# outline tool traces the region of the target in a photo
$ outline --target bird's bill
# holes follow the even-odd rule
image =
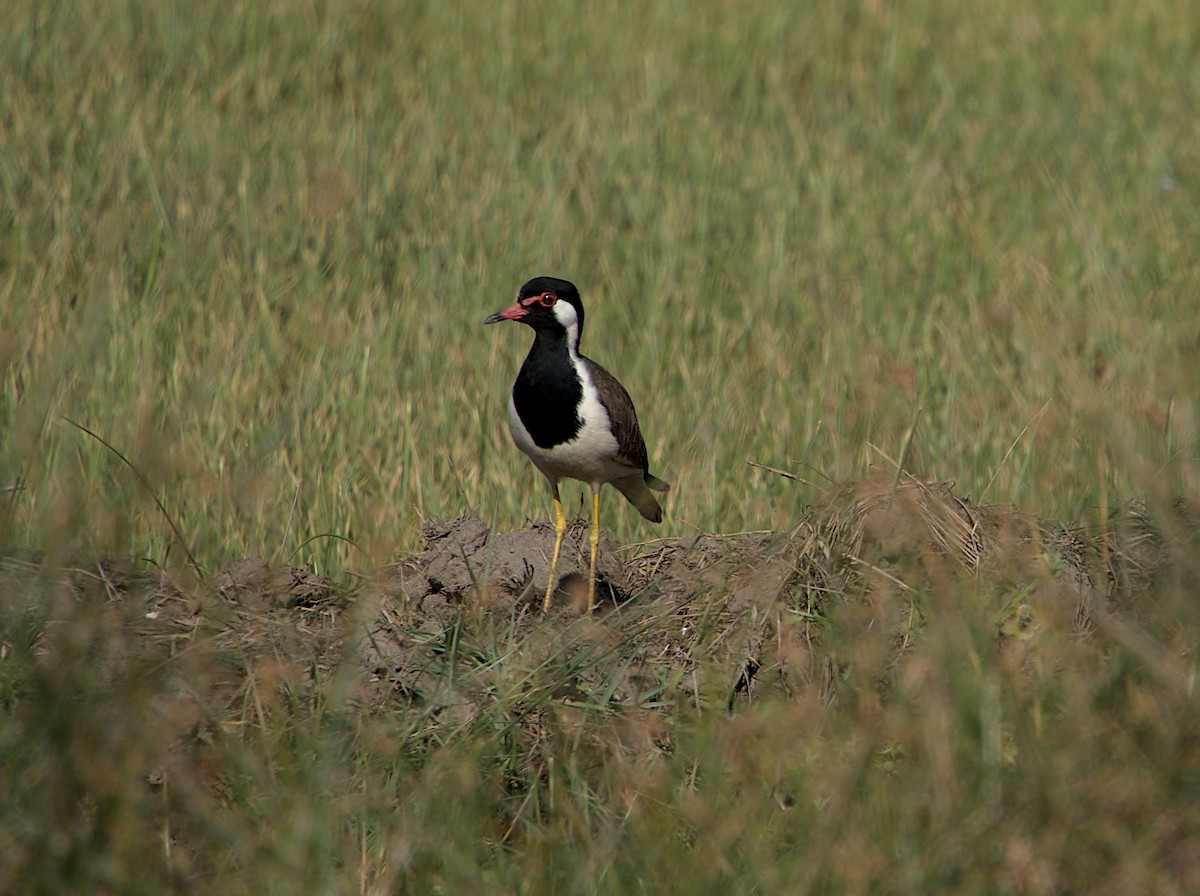
[[[506,320],[518,320],[528,315],[529,311],[518,302],[512,306],[496,313],[487,318],[483,323],[486,325]]]

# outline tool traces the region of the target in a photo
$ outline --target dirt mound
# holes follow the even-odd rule
[[[57,587],[58,600],[103,606],[120,651],[176,658],[171,706],[163,709],[175,733],[174,754],[194,759],[251,715],[283,711],[300,696],[336,686],[371,711],[401,706],[422,710],[429,735],[462,729],[499,698],[522,704],[524,692],[553,664],[555,700],[593,702],[662,719],[661,709],[682,704],[731,706],[769,692],[791,694],[816,687],[824,700],[837,701],[845,665],[821,637],[830,624],[885,635],[885,649],[902,658],[920,625],[922,593],[961,594],[961,582],[992,591],[996,649],[1021,644],[1049,609],[1081,634],[1118,607],[1136,609],[1135,599],[1170,569],[1171,538],[1152,525],[1141,507],[1129,506],[1099,531],[1042,522],[1002,507],[980,506],[954,495],[947,483],[865,481],[830,495],[786,532],[694,536],[623,548],[605,532],[598,556],[599,611],[584,615],[589,528],[579,521],[568,529],[559,569],[564,571],[549,615],[539,612],[555,533],[547,522],[512,532],[494,532],[481,520],[466,517],[426,526],[424,550],[347,587],[301,570],[246,558],[211,580],[211,587],[182,591],[159,571],[139,571],[127,562],[105,562],[72,572]],[[1195,515],[1180,511],[1180,526],[1190,532]],[[126,656],[113,654],[112,669],[121,669]]]
[[[981,506],[954,495],[949,483],[867,480],[833,493],[789,531],[662,540],[624,552],[606,533],[598,559],[599,610],[592,620],[580,620],[587,586],[580,572],[569,572],[560,582],[549,617],[538,613],[555,532],[548,523],[513,532],[494,533],[479,519],[461,518],[425,528],[426,549],[382,573],[374,582],[380,611],[369,624],[360,654],[364,674],[376,686],[375,699],[423,699],[436,691],[450,632],[466,613],[477,630],[484,619],[501,620],[510,643],[578,639],[593,651],[629,644],[619,676],[609,668],[582,671],[579,688],[602,687],[613,702],[636,705],[651,691],[663,705],[683,700],[732,702],[753,697],[756,689],[819,687],[830,700],[836,696],[838,659],[820,648],[819,630],[849,604],[844,624],[889,626],[896,651],[903,651],[911,639],[913,590],[986,577],[1007,594],[996,614],[996,643],[1021,639],[1032,621],[1031,604],[1055,607],[1079,631],[1087,631],[1095,616],[1147,587],[1166,562],[1164,539],[1136,505],[1101,533],[1039,521],[1003,507]],[[587,570],[587,526],[576,522],[566,536],[560,570]],[[607,678],[588,681],[589,671]]]

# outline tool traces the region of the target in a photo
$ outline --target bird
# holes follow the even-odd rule
[[[484,325],[515,320],[534,329],[534,341],[512,387],[508,407],[509,428],[513,440],[550,483],[555,511],[556,535],[542,613],[549,611],[555,586],[559,556],[566,527],[559,490],[561,479],[574,479],[591,486],[593,500],[587,611],[595,611],[596,557],[599,538],[599,505],[601,488],[607,483],[616,488],[648,521],[661,523],[663,510],[652,492],[666,493],[671,486],[649,472],[647,451],[634,405],[627,390],[607,369],[579,352],[585,313],[577,287],[568,280],[539,275],[521,286],[515,304],[488,317]]]

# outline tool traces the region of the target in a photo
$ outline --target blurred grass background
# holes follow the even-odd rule
[[[850,481],[892,458],[917,475],[957,481],[957,493],[1073,521],[1135,497],[1160,510],[1178,495],[1196,499],[1200,189],[1200,28],[1190,2],[1069,2],[641,3],[137,2],[72,5],[11,0],[0,42],[0,483],[14,486],[0,520],[6,550],[32,549],[52,565],[112,553],[179,569],[185,556],[148,492],[113,452],[61,419],[79,422],[120,450],[148,481],[209,573],[244,555],[273,557],[339,577],[393,560],[418,546],[421,522],[473,511],[503,529],[548,516],[548,489],[506,434],[505,397],[530,340],[525,330],[481,327],[527,277],[546,272],[576,281],[589,311],[583,350],[620,375],[639,406],[654,471],[673,483],[663,527],[650,530],[615,499],[604,502],[604,521],[622,540],[788,526],[828,480]],[[854,719],[840,719],[793,758],[792,775],[881,788],[878,816],[857,831],[894,830],[894,850],[871,861],[908,870],[894,889],[920,891],[925,825],[951,832],[963,819],[953,798],[907,815],[854,743]],[[671,877],[647,877],[665,834],[653,812],[617,842],[588,845],[583,856],[610,889],[654,891]],[[765,892],[790,879],[775,840],[767,801],[731,818],[754,818],[743,864],[693,867],[689,850],[661,853],[710,882],[757,867]],[[434,871],[479,866],[470,752],[446,754],[433,773],[467,807]],[[1014,803],[996,793],[995,764],[977,773],[994,815],[1065,811],[1082,824],[1076,793],[1038,802],[1060,773],[1053,757],[1033,766]],[[321,754],[312,769],[271,770],[262,819],[324,792],[344,759]],[[941,683],[954,705],[1027,720],[1027,706],[988,671]],[[37,576],[12,587],[5,648],[11,669],[45,623]],[[1083,696],[1060,695],[1064,728],[1089,730],[1099,757],[1116,724]],[[1061,883],[1018,836],[1001,857],[1028,872],[1009,892],[1061,891]],[[725,734],[702,729],[677,776],[721,769]],[[807,731],[754,718],[742,737],[789,745]],[[548,858],[528,891],[587,885]],[[992,889],[949,843],[960,891]],[[1166,629],[1195,584],[1187,575],[1162,603]],[[746,764],[717,788],[734,805],[755,773]],[[971,716],[952,716],[937,738],[980,735]],[[746,466],[749,459],[795,471],[815,489]],[[469,884],[514,887],[502,865]],[[568,826],[546,835],[543,858],[574,836]],[[345,889],[335,863],[311,892]],[[741,835],[727,830],[702,853],[716,858]],[[1169,760],[1186,725],[1155,744]],[[819,840],[839,855],[857,840]],[[376,766],[354,786],[388,779]],[[789,822],[784,839],[813,829]],[[346,854],[325,843],[310,855]]]
[[[416,545],[419,520],[473,510],[505,527],[548,514],[545,484],[508,442],[503,407],[529,334],[479,327],[531,274],[554,273],[577,281],[590,311],[584,348],[623,377],[641,408],[654,467],[677,485],[663,535],[784,525],[807,497],[791,484],[745,467],[746,458],[844,481],[903,448],[915,473],[958,480],[963,493],[1071,518],[1108,491],[1117,497],[1190,487],[1200,355],[1195,324],[1197,203],[1196,28],[1187,3],[1086,5],[877,3],[822,10],[784,4],[495,4],[486,11],[453,4],[124,4],[73,10],[17,2],[3,38],[2,262],[4,473],[28,483],[15,517],[36,542],[68,527],[103,548],[127,541],[162,562],[164,523],[108,452],[57,420],[63,414],[102,434],[147,473],[211,566],[237,555],[291,553],[328,571],[390,558]],[[628,541],[648,531],[613,501],[604,520]]]

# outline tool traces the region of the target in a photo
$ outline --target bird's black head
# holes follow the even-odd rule
[[[578,291],[571,282],[557,278],[542,276],[531,279],[520,288],[516,304],[487,318],[483,323],[490,324],[505,320],[516,320],[526,324],[538,331],[553,333],[563,333],[573,336],[573,341],[577,344],[583,328],[584,312]]]

